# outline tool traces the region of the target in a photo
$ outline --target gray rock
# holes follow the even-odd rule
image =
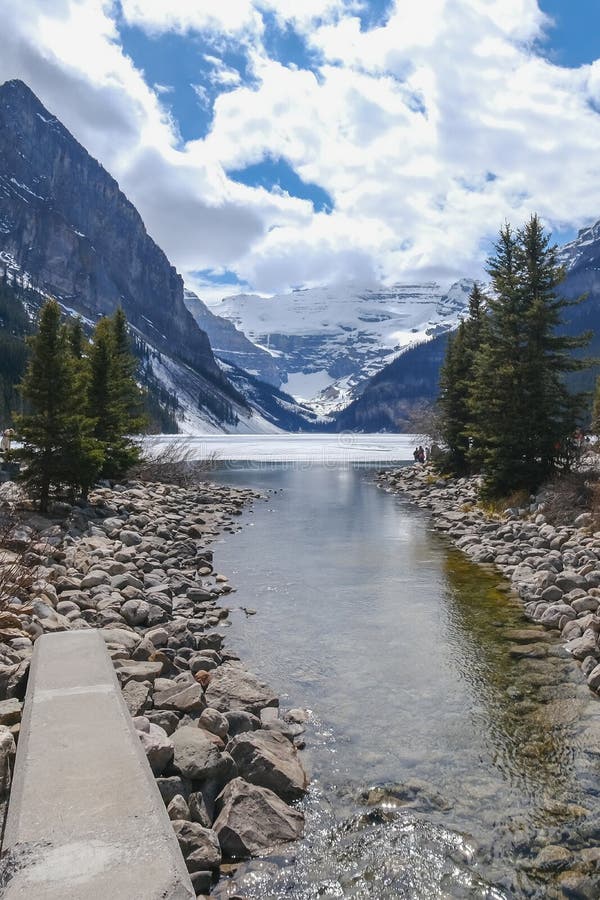
[[[181,820],[190,821],[190,810],[183,796],[179,794],[174,797],[167,806],[167,812],[171,820]]]
[[[172,824],[184,857],[186,861],[193,855],[192,866],[197,870],[214,870],[220,866],[222,856],[218,838],[215,832],[196,823],[183,820],[175,820]]]
[[[211,827],[212,823],[202,792],[196,791],[189,794],[188,802],[191,820],[200,824],[206,827]]]
[[[186,685],[175,685],[173,689],[159,693],[155,693],[153,700],[155,709],[175,711],[184,713],[197,712],[203,709],[205,705],[204,696],[201,686],[196,683]]]
[[[80,589],[83,591],[102,585],[106,585],[110,584],[110,577],[106,572],[94,570],[84,576],[80,583]]]
[[[566,650],[573,655],[574,658],[581,661],[591,654],[593,656],[598,654],[597,641],[597,634],[588,628],[581,637],[573,639],[566,644]]]
[[[121,614],[128,624],[133,626],[143,624],[147,621],[150,608],[149,604],[143,600],[137,599],[129,599],[121,607]]]
[[[300,811],[289,807],[275,794],[268,789],[253,785],[238,777],[229,783],[218,798],[220,811],[213,828],[218,837],[223,855],[230,859],[242,859],[263,853],[280,844],[298,839],[302,834],[304,823],[304,816]]]
[[[229,728],[229,736],[233,737],[239,734],[254,731],[261,727],[261,722],[259,718],[250,713],[240,710],[234,710],[223,713],[228,722]]]
[[[286,737],[277,732],[258,731],[239,735],[229,743],[227,748],[237,766],[239,775],[249,782],[270,789],[279,796],[287,800],[299,799],[307,791],[308,777],[299,759],[295,748]]]
[[[233,710],[244,710],[258,716],[264,707],[278,707],[278,698],[269,686],[241,666],[225,664],[216,669],[206,690],[206,701],[207,705],[221,712]]]
[[[13,725],[21,721],[21,718],[23,705],[17,698],[10,698],[0,702],[0,725],[7,726]]]
[[[546,602],[553,603],[561,600],[563,596],[563,591],[554,584],[547,587],[543,591],[541,595],[542,600]]]
[[[173,734],[179,724],[179,717],[174,711],[158,710],[148,710],[145,714],[149,721],[160,726],[169,736]]]
[[[123,529],[119,534],[119,538],[124,545],[128,547],[134,546],[138,545],[142,543],[142,536],[137,532],[127,529]]]
[[[122,686],[132,680],[141,682],[146,681],[152,682],[159,676],[162,671],[163,666],[162,662],[139,661],[129,660],[124,661],[118,659],[114,661],[117,676]]]
[[[158,776],[162,774],[167,766],[172,761],[174,750],[173,744],[163,729],[153,723],[149,723],[148,731],[137,731],[154,776]]]
[[[221,752],[207,734],[201,729],[191,726],[183,726],[176,730],[171,739],[174,747],[174,756],[173,763],[174,767],[183,777],[200,781],[231,774],[233,767],[231,757],[227,754]]]
[[[149,681],[140,682],[133,680],[129,680],[124,686],[122,690],[123,697],[130,713],[134,717],[142,714],[148,702],[151,685]]]
[[[99,632],[107,644],[115,644],[123,646],[132,651],[141,640],[141,636],[135,632],[122,628],[104,628]]]
[[[577,613],[568,604],[561,603],[550,606],[544,611],[539,619],[540,622],[548,627],[557,628],[561,626],[561,622],[565,622],[576,617]]]
[[[211,708],[205,708],[198,720],[198,725],[208,731],[216,735],[220,738],[224,740],[228,733],[229,729],[229,723],[223,714]]]
[[[184,781],[180,776],[169,776],[169,777],[161,776],[156,779],[156,783],[166,807],[176,795],[187,796],[189,789],[189,783]]]

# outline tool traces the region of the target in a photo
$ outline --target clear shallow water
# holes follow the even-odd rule
[[[313,781],[306,807],[306,837],[284,857],[249,863],[220,885],[222,898],[237,889],[247,897],[497,898],[562,896],[558,874],[533,870],[531,860],[546,843],[559,843],[576,851],[596,844],[600,836],[600,706],[589,692],[577,667],[544,632],[534,628],[543,640],[524,643],[517,630],[531,627],[496,576],[474,566],[431,531],[425,516],[403,500],[377,489],[368,470],[349,467],[230,466],[214,475],[217,480],[276,491],[246,516],[246,528],[215,545],[216,564],[238,588],[227,604],[254,607],[256,617],[233,612],[227,640],[250,666],[279,690],[283,706],[304,706],[312,711],[305,756]]]

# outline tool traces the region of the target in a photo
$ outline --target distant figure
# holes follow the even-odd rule
[[[422,464],[426,463],[425,462],[425,452],[422,446],[419,446],[417,451],[418,455],[418,462]]]
[[[415,462],[418,462],[419,460],[419,449],[420,448],[416,447],[413,453],[413,458]]]
[[[4,453],[11,451],[11,444],[14,433],[13,429],[9,428],[4,430],[2,437],[0,441],[0,450]]]
[[[425,461],[428,462],[429,462],[430,458],[430,449],[427,445],[427,447],[425,447]]]

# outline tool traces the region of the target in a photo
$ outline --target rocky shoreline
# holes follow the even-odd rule
[[[0,799],[5,812],[33,643],[43,633],[92,628],[100,629],[111,657],[127,704],[166,806],[198,897],[209,895],[222,869],[234,874],[236,861],[255,856],[302,835],[303,812],[293,805],[307,790],[308,779],[298,753],[304,731],[302,710],[289,710],[281,717],[278,698],[271,688],[242,666],[237,654],[225,648],[221,626],[231,611],[219,601],[233,591],[226,576],[215,572],[210,544],[218,533],[238,530],[236,519],[244,508],[261,497],[257,492],[204,483],[190,487],[136,482],[96,489],[86,505],[57,507],[54,520],[43,520],[22,504],[0,550],[0,596],[5,597],[0,614]],[[3,486],[4,499],[10,498],[13,487]]]
[[[377,483],[385,490],[407,496],[414,503],[431,514],[434,527],[445,534],[458,548],[474,562],[497,570],[510,582],[515,593],[523,602],[525,615],[533,622],[560,633],[567,651],[580,664],[591,691],[600,693],[600,533],[593,529],[592,514],[574,511],[571,524],[554,525],[547,521],[543,511],[549,495],[538,495],[528,507],[507,509],[497,517],[488,516],[477,503],[479,483],[477,477],[448,479],[437,475],[430,466],[408,466],[402,469],[377,473]],[[533,657],[538,650],[532,636],[529,650]],[[529,652],[526,643],[521,649],[522,654]]]

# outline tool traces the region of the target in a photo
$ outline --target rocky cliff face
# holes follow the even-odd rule
[[[185,303],[198,325],[208,335],[214,354],[221,359],[278,388],[284,378],[282,366],[277,357],[253,343],[228,319],[215,315],[194,292],[185,289],[184,296]]]
[[[233,390],[215,362],[207,335],[196,324],[184,304],[182,279],[147,233],[139,213],[120,190],[118,184],[43,105],[24,83],[11,80],[0,86],[0,251],[37,285],[92,321],[122,305],[131,324],[155,346],[194,368],[227,392]]]

